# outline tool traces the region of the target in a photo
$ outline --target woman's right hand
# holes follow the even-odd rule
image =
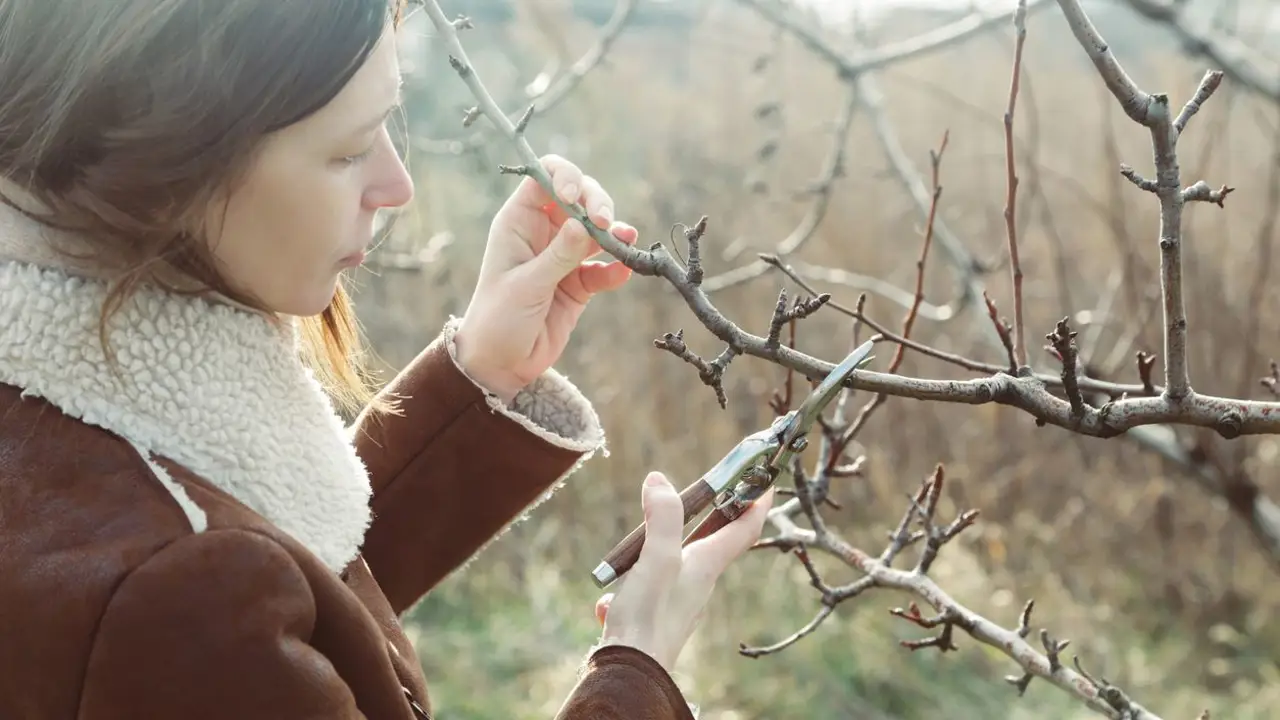
[[[732,562],[747,551],[760,537],[766,514],[772,505],[774,493],[772,488],[741,516],[710,536],[681,547],[684,534],[683,507],[678,491],[660,472],[650,472],[642,489],[645,530],[645,540],[638,558],[630,571],[619,580],[617,591],[603,596],[596,604],[597,619],[603,624],[601,645],[628,645],[644,651],[670,672],[683,648],[702,616],[717,580]]]

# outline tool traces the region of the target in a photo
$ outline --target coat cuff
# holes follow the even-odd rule
[[[509,405],[469,375],[458,362],[455,335],[462,319],[452,316],[443,328],[443,337],[450,358],[458,372],[482,393],[489,409],[509,418],[536,436],[557,447],[581,453],[592,453],[599,451],[604,457],[609,455],[601,422],[590,401],[567,377],[553,369],[549,369],[518,393]]]
[[[632,646],[604,643],[591,648],[580,670],[577,685],[557,716],[557,720],[620,720],[633,717],[653,718],[657,720],[697,720],[699,713],[697,706],[687,701],[671,674],[650,655]]]
[[[464,568],[559,489],[594,453],[604,449],[604,435],[598,415],[584,395],[561,374],[549,369],[508,406],[464,374],[456,359],[454,337],[459,321],[451,318],[436,339],[382,390],[386,397],[396,399],[402,411],[393,415],[366,413],[354,424],[353,440],[368,470],[373,491],[373,521],[365,537],[362,553],[397,615],[407,609],[445,577]]]

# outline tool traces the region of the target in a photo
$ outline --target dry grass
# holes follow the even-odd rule
[[[866,478],[835,491],[845,509],[827,516],[847,539],[876,547],[902,511],[904,496],[940,461],[951,479],[941,515],[971,506],[983,512],[977,527],[944,552],[933,575],[962,602],[1012,626],[1024,599],[1036,597],[1038,623],[1069,639],[1081,658],[1164,717],[1192,717],[1206,706],[1218,717],[1261,718],[1280,701],[1280,630],[1272,619],[1280,600],[1276,572],[1226,507],[1131,442],[1075,437],[1004,406],[942,406],[890,399],[861,439],[870,455]],[[439,703],[451,717],[549,718],[574,682],[574,668],[595,636],[589,568],[639,517],[639,482],[654,467],[686,484],[742,436],[769,421],[768,398],[783,372],[756,360],[736,360],[725,383],[730,407],[723,411],[689,367],[653,348],[650,340],[681,326],[695,351],[719,350],[662,282],[637,277],[625,291],[595,300],[560,366],[595,402],[610,436],[611,456],[592,461],[565,489],[422,603],[411,618]],[[711,217],[703,257],[709,276],[750,260],[790,230],[806,208],[787,193],[816,176],[843,93],[837,79],[794,42],[783,42],[780,66],[761,77],[748,72],[756,50],[768,44],[769,29],[737,7],[717,5],[686,38],[640,28],[623,37],[610,61],[529,133],[535,148],[566,154],[602,180],[646,242],[666,241],[670,224]],[[684,657],[678,678],[708,718],[1087,718],[1059,692],[1036,682],[1021,702],[1001,679],[1013,663],[961,637],[959,653],[911,652],[895,645],[914,631],[886,612],[906,599],[874,594],[845,606],[816,633],[781,654],[751,661],[736,654],[738,643],[772,642],[807,620],[818,604],[801,567],[785,555],[763,550],[732,567],[717,591],[714,609]],[[1150,165],[1147,133],[1122,116],[1052,10],[1031,19],[1019,106],[1020,230],[1030,353],[1043,364],[1040,339],[1062,315],[1093,309],[1115,270],[1125,275],[1094,357],[1120,356],[1119,380],[1137,382],[1134,350],[1160,351],[1156,201],[1118,176],[1120,161],[1145,171]],[[1236,186],[1225,211],[1203,203],[1188,208],[1185,249],[1192,385],[1206,393],[1260,396],[1270,354],[1280,355],[1276,285],[1265,281],[1275,264],[1258,237],[1278,201],[1268,196],[1280,115],[1227,84],[1197,117],[1181,145],[1184,179]],[[1002,125],[1012,41],[1006,34],[895,67],[880,77],[897,130],[923,173],[944,129],[951,136],[942,169],[942,216],[981,259],[1004,257]],[[475,157],[414,156],[419,198],[395,239],[413,246],[445,230],[457,239],[422,271],[360,275],[357,302],[375,348],[391,369],[406,363],[469,298],[490,215],[513,184],[492,169],[512,156],[500,139]],[[821,228],[798,257],[912,286],[923,223],[895,182],[866,119],[859,116],[849,140],[848,171]],[[535,59],[552,46],[538,31],[480,28],[467,34],[468,50],[500,98],[522,81],[499,52]],[[413,132],[455,136],[466,93],[433,54],[428,86],[411,94]],[[1140,84],[1184,100],[1205,68],[1177,57],[1123,57]],[[763,99],[783,102],[782,148],[765,173],[774,192],[761,197],[743,188],[764,133],[750,114]],[[1277,439],[1219,440],[1200,438],[1248,471],[1268,494],[1279,495]],[[772,274],[713,298],[729,317],[761,332],[783,279]],[[838,314],[822,312],[800,325],[798,346],[828,359],[844,354],[849,326]],[[967,325],[918,322],[915,338],[996,363]],[[955,289],[937,253],[925,282],[928,301],[946,303]],[[937,361],[909,354],[900,372],[933,377],[962,376]],[[996,302],[1009,313],[1008,271],[1003,265],[986,279]],[[560,39],[571,57],[591,42],[586,28],[569,28]],[[1152,302],[1158,304],[1131,347],[1114,347]],[[893,324],[904,310],[872,296],[869,312]],[[833,582],[852,578],[847,570],[819,562]],[[854,291],[828,288],[852,304]]]

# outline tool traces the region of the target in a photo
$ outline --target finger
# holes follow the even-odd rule
[[[748,551],[751,546],[759,540],[768,511],[772,508],[776,489],[771,488],[739,517],[713,534],[689,544],[687,548],[687,564],[693,566],[700,575],[712,582],[722,574],[732,562]]]
[[[634,246],[638,241],[638,231],[632,226],[623,222],[614,222],[609,229],[611,236],[628,246]],[[607,254],[597,241],[595,245],[595,251],[588,257],[593,257],[598,254]]]
[[[642,491],[642,504],[644,511],[645,538],[638,558],[629,574],[630,584],[636,586],[638,592],[650,597],[661,594],[679,574],[682,562],[683,505],[678,492],[670,482],[659,472],[651,472],[646,478]]]
[[[598,599],[595,605],[595,616],[599,624],[603,626],[606,620],[609,607],[614,597],[614,593],[607,593]]]
[[[539,288],[554,288],[592,254],[595,242],[589,235],[584,225],[576,219],[570,218],[564,224],[548,245],[531,261],[525,265],[532,277],[532,282]]]
[[[613,224],[610,230],[612,236],[618,239],[626,245],[635,245],[638,239],[638,230],[629,224],[620,221]]]
[[[580,264],[577,269],[566,274],[559,282],[559,289],[575,303],[586,304],[594,294],[618,289],[633,275],[633,271],[617,260],[587,262]],[[628,246],[637,243],[638,233],[634,227],[623,223],[613,223],[612,235]],[[593,239],[584,257],[591,257],[599,246]]]
[[[612,198],[599,182],[593,177],[584,175],[581,182],[583,191],[579,200],[587,212],[589,218],[599,229],[609,229],[613,223],[615,214],[614,202]]]
[[[540,164],[549,176],[557,197],[567,203],[577,203],[583,188],[583,171],[574,164],[562,157],[551,153],[540,158]],[[549,203],[552,203],[552,198],[540,184],[532,176],[526,176],[518,186],[509,199],[507,203],[533,210],[540,210]]]
[[[580,180],[581,194],[572,200],[584,207],[589,222],[600,230],[610,229],[613,224],[614,211],[612,198],[593,177],[582,175]],[[568,216],[559,207],[552,203],[556,210],[547,214],[554,227],[559,223],[563,223]],[[591,249],[585,257],[590,257],[604,251],[593,237]]]
[[[608,262],[593,261],[584,264],[577,270],[575,283],[566,282],[565,290],[575,301],[584,303],[596,294],[616,290],[626,283],[633,273],[630,268],[618,261]]]

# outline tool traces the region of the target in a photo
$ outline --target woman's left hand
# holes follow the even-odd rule
[[[492,222],[477,285],[455,336],[458,363],[472,379],[507,402],[557,361],[591,296],[623,286],[632,271],[617,260],[587,261],[602,249],[577,219],[567,217],[535,179],[526,176],[500,209]],[[635,244],[638,234],[632,226],[615,221],[613,200],[595,179],[583,173],[574,163],[550,154],[540,160],[561,200],[582,205],[592,222],[626,244]]]

